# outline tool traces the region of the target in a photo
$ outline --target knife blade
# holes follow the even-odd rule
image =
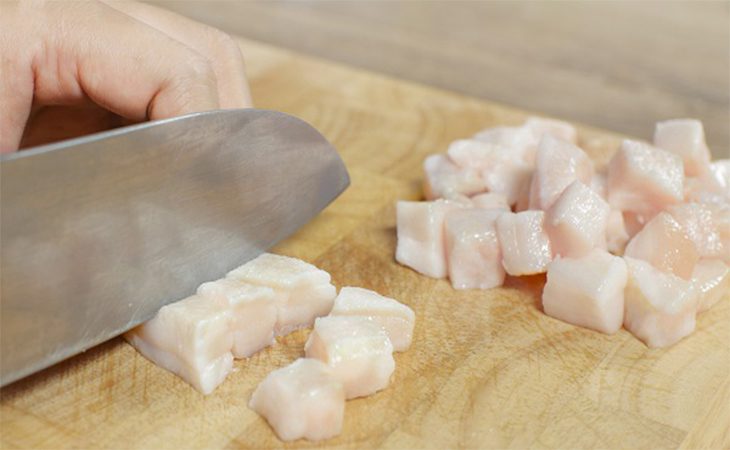
[[[229,270],[253,258],[292,233],[315,216],[349,185],[349,177],[340,156],[324,137],[304,121],[279,112],[249,109],[212,111],[136,125],[14,153],[0,158],[0,386],[7,384],[85,350],[151,318],[161,306],[188,296],[204,281],[219,278]]]

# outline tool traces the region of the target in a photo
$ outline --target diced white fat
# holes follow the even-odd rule
[[[462,203],[445,200],[437,200],[432,202],[421,202],[401,201],[397,202],[396,210],[397,220],[397,237],[396,260],[400,263],[409,267],[425,275],[435,278],[444,278],[447,274],[444,234],[444,219],[447,212],[456,209],[465,207]]]
[[[677,155],[641,142],[629,140],[625,140],[618,151],[611,160],[608,167],[608,201],[613,208],[636,213],[650,218],[668,206],[683,201],[684,195],[684,190],[683,186],[684,174],[682,159]]]
[[[461,195],[469,196],[477,193],[484,192],[486,188],[478,170],[470,168],[461,168],[451,161],[447,155],[441,154],[436,154],[426,158],[424,162],[424,171],[425,175],[424,184],[424,192],[426,199],[431,200],[439,198],[445,198],[449,199]]]
[[[502,254],[496,232],[496,219],[506,211],[500,210],[467,209],[452,211],[446,214],[445,227],[446,250],[448,265],[448,274],[453,287],[457,289],[487,289],[499,286],[504,282],[505,272],[502,263]]]
[[[622,258],[614,256],[601,249],[595,249],[585,256],[578,258],[557,258],[548,265],[547,280],[543,293],[543,306],[546,314],[569,323],[612,335],[622,327],[624,311],[624,292],[627,282],[627,268]]]
[[[291,441],[302,438],[315,441],[331,438],[341,433],[345,407],[345,397],[343,385],[334,375],[331,367],[315,359],[300,358],[287,366],[269,373],[253,392],[248,406],[266,419],[280,439],[284,441]]]
[[[310,264],[295,258],[265,253],[228,273],[225,277],[243,281],[248,283],[273,289],[276,295],[277,317],[275,331],[276,335],[285,335],[297,329],[311,326],[315,318],[328,314],[332,307],[336,293],[336,289],[330,282],[331,277],[328,273]]]
[[[393,346],[387,334],[382,327],[365,317],[347,316],[329,316],[316,319],[314,327],[305,345],[305,353],[307,357],[321,360],[332,367],[335,377],[343,383],[346,399],[370,395],[387,387],[395,367],[393,356]]]
[[[523,126],[533,132],[539,140],[545,133],[568,142],[575,143],[577,142],[577,132],[574,126],[568,122],[552,119],[537,117],[529,117]]]
[[[497,209],[507,211],[511,210],[509,204],[505,195],[503,194],[492,192],[487,193],[478,194],[470,198],[471,201],[474,208],[487,209]]]
[[[246,358],[274,343],[274,329],[277,319],[276,297],[272,288],[254,285],[230,278],[225,278],[219,280],[203,283],[198,289],[197,293],[205,298],[220,298],[228,303],[232,319],[233,347],[233,357],[238,358]]]
[[[719,188],[723,190],[726,198],[730,201],[730,159],[723,159],[721,160],[716,160],[710,164],[710,173]]]
[[[681,203],[683,204],[673,205],[667,208],[667,212],[678,222],[689,238],[694,243],[700,258],[718,258],[722,256],[723,252],[723,245],[715,219],[715,215],[712,208],[707,205],[699,203]]]
[[[708,205],[711,209],[713,213],[714,219],[720,239],[722,242],[722,253],[720,257],[725,263],[730,264],[730,204],[724,203],[722,204],[716,204]]]
[[[629,239],[636,235],[648,222],[650,218],[645,217],[645,216],[628,211],[624,211],[622,212],[625,228],[627,233],[629,237]]]
[[[532,129],[522,126],[519,127],[497,127],[486,129],[474,135],[473,139],[479,141],[499,146],[505,148],[509,151],[509,155],[515,160],[525,163],[529,167],[534,167],[535,154],[540,137]]]
[[[700,259],[695,245],[681,226],[668,212],[662,212],[656,216],[639,232],[633,237],[626,247],[625,256],[647,261],[659,270],[673,274],[686,280],[691,279],[695,264]]]
[[[545,211],[526,211],[518,213],[504,213],[496,220],[496,227],[503,259],[503,266],[508,274],[516,276],[542,273],[547,270],[547,266],[552,259],[552,252],[549,238],[544,227]]]
[[[530,185],[532,178],[533,170],[525,164],[512,161],[500,161],[488,169],[482,170],[481,175],[485,185],[489,192],[499,193],[504,195],[509,205],[517,204],[521,199],[529,194]]]
[[[608,251],[616,255],[623,255],[625,248],[630,238],[624,220],[624,216],[620,210],[612,209],[609,214],[606,227],[606,242]]]
[[[156,364],[176,374],[204,394],[209,394],[225,379],[232,369],[233,356],[231,352],[233,344],[232,337],[230,308],[227,302],[221,298],[213,299],[195,295],[182,300],[162,307],[152,319],[126,333],[125,338],[143,355]]]
[[[602,199],[607,200],[608,196],[607,183],[607,173],[601,172],[599,173],[595,173],[591,180],[590,186]]]
[[[533,209],[547,210],[567,186],[577,180],[589,185],[594,174],[594,169],[591,160],[583,150],[569,142],[558,139],[550,135],[544,135],[537,149],[535,169],[531,181],[529,207]]]
[[[692,282],[659,270],[647,262],[625,256],[628,270],[628,281],[625,293],[624,327],[650,347],[665,347],[673,344],[694,331],[698,296]]]
[[[606,249],[606,241],[607,223],[610,211],[609,205],[589,187],[579,181],[574,181],[560,195],[545,214],[545,228],[550,238],[553,255],[576,258],[586,255],[594,248]]]
[[[708,310],[723,298],[727,298],[730,291],[730,267],[721,260],[717,259],[701,259],[696,265],[694,270],[692,279],[698,291],[699,296],[698,301],[698,312],[702,312]]]
[[[358,316],[365,317],[381,326],[387,334],[395,351],[406,351],[411,344],[415,323],[415,313],[411,308],[391,298],[383,296],[373,291],[356,287],[343,287],[335,300],[330,316]]]
[[[698,120],[688,119],[676,119],[659,122],[656,124],[653,143],[657,147],[673,153],[682,158],[684,165],[684,171],[687,176],[697,176],[706,171],[711,158],[709,150],[706,144],[704,131],[702,123]]]

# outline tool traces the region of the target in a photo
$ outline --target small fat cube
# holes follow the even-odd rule
[[[711,163],[709,174],[712,178],[717,189],[724,193],[727,201],[730,201],[730,159],[725,159],[721,160],[717,160]]]
[[[446,200],[437,200],[432,202],[399,201],[396,206],[397,224],[397,237],[396,260],[400,263],[411,268],[424,275],[435,278],[444,278],[447,274],[444,234],[444,223],[446,212],[465,207],[463,203]]]
[[[673,274],[686,280],[690,280],[695,265],[699,258],[695,245],[681,226],[670,214],[663,212],[656,216],[640,231],[629,241],[625,251],[625,256],[643,260],[648,262],[661,271]]]
[[[604,250],[597,249],[580,258],[557,258],[548,265],[547,280],[543,293],[543,304],[545,313],[550,316],[569,323],[612,335],[622,327],[624,311],[624,292],[627,282],[627,268],[622,258],[610,254]]]
[[[491,210],[472,209],[451,211],[447,214],[445,223],[446,245],[449,277],[454,289],[487,289],[499,286],[504,282],[505,273],[502,263],[502,254],[496,231],[496,219],[505,212],[500,210]]]
[[[543,273],[547,271],[547,266],[552,259],[552,251],[550,242],[544,226],[545,213],[541,211],[525,211],[518,213],[504,213],[496,220],[496,228],[503,259],[503,266],[508,274],[516,276]]]
[[[650,347],[664,347],[672,345],[693,332],[696,324],[697,294],[692,282],[659,270],[647,262],[624,256],[628,270],[628,281],[624,297],[625,304],[624,327]]]
[[[591,179],[590,185],[591,189],[599,195],[602,199],[606,200],[608,195],[607,184],[607,174],[602,172],[600,173],[596,173]]]
[[[718,226],[715,220],[715,215],[712,207],[701,203],[683,203],[668,207],[667,211],[679,224],[693,243],[694,243],[698,253],[701,258],[717,258],[722,256],[723,248],[723,244],[719,232]]]
[[[235,279],[225,278],[220,280],[204,283],[198,288],[197,293],[203,297],[212,298],[220,298],[226,301],[230,309],[232,320],[233,344],[233,357],[238,358],[245,358],[270,345],[274,342],[274,329],[277,319],[276,297],[273,289],[266,287],[253,285]]]
[[[533,173],[533,169],[524,163],[508,160],[497,161],[492,167],[482,170],[481,174],[484,184],[489,192],[498,193],[504,195],[509,205],[515,205],[524,197],[529,196],[530,185]]]
[[[230,314],[228,303],[222,299],[212,299],[196,295],[165,306],[150,320],[126,333],[125,338],[144,356],[156,364],[174,373],[190,384],[203,394],[209,394],[225,379],[232,369],[233,356],[231,350],[233,345]]]
[[[295,258],[265,253],[228,273],[226,277],[252,284],[272,288],[276,296],[277,318],[275,329],[275,335],[285,335],[297,329],[311,326],[315,318],[328,314],[332,307],[336,293],[336,289],[330,282],[331,277],[328,273],[310,264]]]
[[[584,151],[572,143],[556,138],[551,135],[544,135],[538,147],[535,168],[531,181],[529,205],[530,209],[547,210],[570,184],[577,180],[585,184],[590,184],[594,171],[593,165],[590,159]]]
[[[518,127],[497,127],[486,129],[474,135],[473,140],[475,140],[498,146],[505,149],[511,159],[522,162],[530,167],[534,167],[535,154],[540,137],[533,130],[523,126]]]
[[[608,251],[617,255],[623,255],[626,246],[630,238],[630,236],[626,226],[623,213],[619,210],[611,209],[607,219],[606,230],[606,242]]]
[[[384,329],[392,343],[394,351],[406,351],[411,344],[415,322],[415,314],[412,309],[394,299],[383,296],[373,291],[355,287],[343,287],[335,300],[334,306],[330,314],[332,316],[354,316],[365,317],[378,324]]]
[[[472,204],[474,208],[485,209],[495,209],[499,210],[510,211],[510,206],[505,195],[503,194],[492,192],[486,193],[478,194],[470,198]]]
[[[607,223],[610,211],[609,205],[589,187],[579,181],[575,181],[566,188],[545,214],[545,228],[550,238],[553,253],[560,256],[577,258],[586,255],[594,248],[606,248],[606,239]]]
[[[471,168],[463,168],[458,166],[450,160],[448,156],[443,154],[436,154],[426,158],[424,162],[424,171],[425,175],[424,184],[424,191],[426,199],[431,200],[442,198],[450,199],[462,195],[468,196],[485,191],[485,187],[478,170]]]
[[[677,155],[683,159],[685,175],[690,176],[697,176],[706,171],[711,158],[709,150],[706,144],[703,126],[699,120],[687,119],[675,119],[656,123],[653,143],[657,147]]]
[[[271,372],[258,386],[253,393],[248,406],[266,419],[279,438],[284,441],[291,441],[302,438],[312,441],[318,441],[334,437],[341,433],[345,407],[345,397],[343,385],[334,375],[332,368],[318,360],[300,358],[288,366]]]
[[[550,134],[552,136],[571,143],[577,143],[577,132],[574,126],[567,122],[558,120],[538,117],[529,117],[526,121],[523,126],[531,131],[539,138],[546,134]]]
[[[316,319],[314,327],[305,345],[305,353],[307,357],[321,360],[333,368],[334,376],[343,383],[346,399],[370,395],[387,387],[395,367],[393,356],[393,346],[385,330],[379,325],[365,317],[345,316],[329,316]]]
[[[698,312],[703,312],[708,310],[724,297],[727,297],[730,292],[730,267],[721,260],[717,259],[701,259],[696,265],[693,274],[692,279],[698,291]]]
[[[625,211],[630,211],[647,217],[651,217],[668,206],[683,201],[684,195],[684,172],[682,160],[679,156],[638,141],[625,140],[609,163],[608,174],[608,201],[613,208]]]

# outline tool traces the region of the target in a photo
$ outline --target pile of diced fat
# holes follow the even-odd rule
[[[305,346],[305,357],[269,374],[253,393],[249,406],[266,419],[282,440],[308,439],[319,440],[335,436],[341,432],[346,399],[370,395],[386,387],[395,368],[393,352],[406,350],[410,346],[415,322],[415,314],[408,306],[369,290],[355,287],[343,287],[338,295],[328,273],[298,259],[266,253],[230,272],[222,279],[202,284],[195,295],[163,307],[153,319],[128,332],[124,337],[143,355],[158,365],[176,374],[204,394],[212,392],[231,372],[234,358],[246,358],[276,342],[273,337],[314,325]]]
[[[426,202],[401,201],[397,203],[397,261],[433,278],[449,277],[455,289],[487,289],[502,285],[506,275],[519,276],[548,272],[542,299],[545,313],[557,319],[610,334],[623,326],[651,347],[669,346],[694,331],[696,313],[707,310],[730,291],[730,160],[711,161],[701,122],[687,119],[663,121],[656,124],[653,144],[625,139],[605,169],[597,171],[588,155],[578,146],[576,128],[565,122],[531,117],[522,126],[492,128],[451,144],[446,154],[431,155],[424,161]]]

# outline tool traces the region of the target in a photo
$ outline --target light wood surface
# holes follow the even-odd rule
[[[730,1],[619,1],[401,1],[223,1],[191,0],[153,2],[235,34],[337,61],[490,100],[598,126],[649,139],[655,120],[676,117],[697,117],[706,124],[709,145],[716,157],[730,158]]]
[[[346,448],[444,448],[467,447],[502,448],[548,447],[553,448],[716,448],[730,445],[730,406],[727,401],[730,383],[730,298],[726,298],[699,319],[695,334],[666,350],[650,350],[624,330],[611,337],[556,321],[541,313],[537,300],[544,278],[510,279],[507,287],[486,291],[454,291],[447,281],[428,279],[394,262],[395,233],[394,200],[420,198],[421,163],[426,154],[443,151],[449,142],[491,125],[521,123],[525,113],[495,104],[328,63],[243,40],[248,59],[253,92],[259,106],[293,113],[310,122],[337,146],[352,174],[352,186],[316,219],[274,250],[305,259],[330,272],[337,287],[350,285],[366,287],[401,300],[415,309],[417,321],[412,349],[396,355],[396,369],[390,388],[373,396],[348,402],[343,433],[319,446]],[[314,447],[305,440],[283,446],[263,420],[246,407],[251,392],[267,373],[301,356],[308,331],[298,331],[246,361],[236,361],[234,373],[210,396],[204,397],[180,379],[149,362],[119,338],[1,390],[0,443],[1,448],[196,448],[200,447],[251,448]],[[613,134],[582,127],[581,141],[597,161],[604,163],[619,139]]]

